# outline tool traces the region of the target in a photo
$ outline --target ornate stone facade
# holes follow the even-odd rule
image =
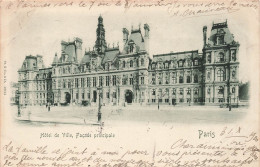
[[[128,30],[123,27],[123,36],[124,46],[121,51],[118,46],[108,47],[105,38],[105,29],[103,23],[103,19],[100,15],[98,19],[97,38],[93,50],[86,51],[82,54],[82,39],[76,38],[71,42],[61,41],[61,56],[55,55],[51,67],[45,68],[42,61],[42,56],[26,56],[22,68],[18,70],[19,76],[19,89],[21,93],[20,102],[23,105],[39,105],[49,102],[56,104],[71,103],[81,104],[85,102],[93,105],[97,104],[100,96],[103,104],[123,105],[125,102],[130,103],[155,104],[159,103],[172,105],[179,104],[215,104],[231,102],[238,102],[238,71],[239,65],[238,52],[239,44],[234,41],[234,37],[229,31],[227,22],[214,24],[212,26],[210,37],[207,40],[207,27],[203,27],[203,31],[204,46],[201,53],[197,50],[155,55],[151,57],[149,53],[149,38],[150,28],[148,24],[144,24],[144,34],[142,33],[141,28]]]

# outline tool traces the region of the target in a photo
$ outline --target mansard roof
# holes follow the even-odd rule
[[[103,64],[110,61],[114,61],[116,57],[117,57],[120,52],[119,51],[119,47],[114,47],[116,48],[109,48],[107,49],[103,58],[102,63]]]
[[[192,51],[176,52],[174,52],[163,54],[154,55],[152,61],[154,62],[165,61],[178,60],[191,59],[200,58],[202,57],[198,54],[198,50],[192,50]]]
[[[145,50],[145,44],[143,36],[140,29],[134,29],[136,30],[131,30],[131,34],[130,34],[129,38],[124,47],[124,51],[127,53],[128,48],[130,43],[134,43],[136,47],[137,51],[137,52],[143,50]]]
[[[237,42],[234,41],[234,37],[229,30],[228,25],[226,20],[225,22],[217,23],[213,23],[210,36],[209,37],[208,41],[208,45],[212,46],[217,44],[215,43],[218,41],[216,41],[218,36],[220,36],[224,35],[224,44],[233,44]]]
[[[85,54],[82,59],[80,63],[81,64],[85,64],[90,62],[91,60],[91,51],[87,52],[85,52]]]

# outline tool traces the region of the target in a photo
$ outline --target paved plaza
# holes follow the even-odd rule
[[[247,107],[234,108],[230,111],[226,108],[221,108],[218,106],[181,106],[161,105],[158,110],[158,105],[146,106],[134,105],[130,105],[125,107],[111,106],[102,106],[101,110],[102,114],[102,121],[106,124],[116,124],[132,122],[160,122],[183,123],[196,123],[194,124],[203,123],[210,123],[214,124],[223,123],[232,123],[244,117],[248,111]],[[82,106],[71,106],[61,107],[55,106],[51,107],[50,111],[44,106],[31,106],[21,109],[21,117],[17,117],[17,105],[12,108],[14,117],[20,122],[30,122],[34,123],[37,122],[41,124],[48,123],[62,124],[89,125],[97,125],[97,119],[98,107],[96,106],[89,107],[89,106],[84,107]]]

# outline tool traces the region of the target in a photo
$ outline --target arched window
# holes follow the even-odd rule
[[[235,93],[235,87],[232,88],[232,93]]]
[[[123,61],[122,66],[124,69],[125,67],[125,61]]]
[[[188,76],[187,75],[187,79],[186,82],[189,83],[191,82],[190,78],[192,77]]]
[[[224,62],[224,53],[220,52],[218,55],[218,62]]]
[[[219,71],[218,69],[217,76],[218,81],[224,81],[224,72],[221,68]]]
[[[223,94],[224,93],[224,89],[221,85],[218,89],[218,94]]]
[[[182,95],[183,95],[183,88],[180,88],[179,90],[179,94]]]
[[[181,75],[179,78],[179,83],[183,83],[183,77]]]
[[[133,62],[134,61],[130,60],[130,67],[133,67]]]
[[[207,79],[209,80],[211,76],[210,71],[208,71],[207,74]]]
[[[235,78],[236,74],[236,73],[235,69],[233,72],[232,70],[232,78]]]
[[[176,89],[173,89],[172,95],[176,95]]]
[[[144,59],[142,57],[141,62],[141,66],[145,65],[144,64]]]
[[[198,75],[196,73],[194,76],[194,83],[198,83]]]
[[[209,87],[207,90],[208,95],[209,94],[211,93],[211,89]]]

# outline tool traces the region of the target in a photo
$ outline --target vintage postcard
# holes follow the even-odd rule
[[[139,0],[58,0],[54,1],[34,0],[0,0],[1,42],[1,124],[0,133],[1,167],[146,167],[260,167],[259,122],[259,38],[259,0],[230,0],[226,1],[208,0]]]

